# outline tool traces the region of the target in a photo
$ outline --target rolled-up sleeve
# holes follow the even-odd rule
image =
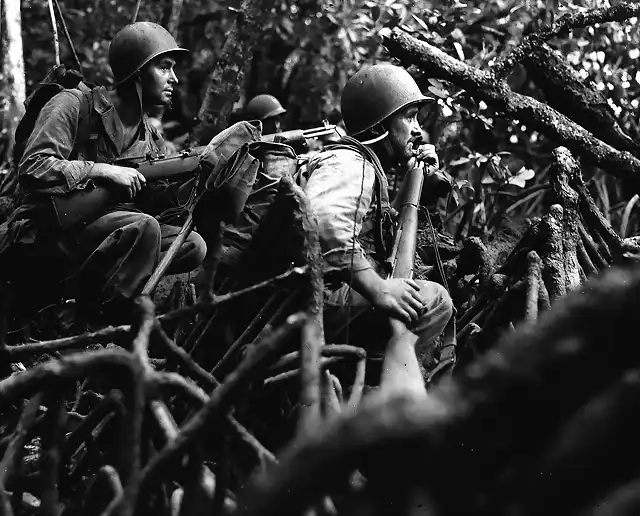
[[[80,99],[70,92],[61,92],[48,102],[41,110],[33,130],[29,138],[18,169],[22,184],[28,191],[50,194],[65,194],[75,189],[86,180],[93,165],[92,161],[69,160],[77,138],[80,115]]]
[[[373,267],[358,240],[363,221],[371,205],[375,180],[375,173],[371,165],[355,152],[341,149],[321,153],[312,159],[308,165],[311,173],[305,189],[313,212],[318,222],[320,244],[324,259],[331,268],[350,270],[355,272]]]

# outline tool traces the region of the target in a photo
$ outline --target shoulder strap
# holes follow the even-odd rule
[[[25,113],[21,119],[15,131],[14,142],[14,152],[13,156],[16,168],[21,158],[26,146],[26,144],[33,130],[41,110],[49,101],[59,93],[65,89],[57,83],[43,83],[37,87],[25,102]]]
[[[94,90],[81,83],[77,88],[67,90],[76,96],[80,102],[80,114],[74,152],[76,160],[80,158],[90,161],[95,161],[97,157],[98,126],[95,122],[97,118],[94,114],[94,101],[93,92]]]

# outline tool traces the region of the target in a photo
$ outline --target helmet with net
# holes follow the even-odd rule
[[[397,111],[410,105],[426,103],[435,99],[423,95],[415,81],[405,69],[391,64],[377,64],[364,67],[352,76],[347,82],[343,90],[341,100],[341,109],[345,125],[348,132],[352,136],[357,135],[375,126]]]
[[[126,26],[119,31],[111,42],[109,50],[109,63],[113,73],[116,86],[122,84],[133,76],[145,65],[159,55],[169,53],[188,53],[186,49],[179,47],[172,35],[164,28],[156,23],[148,22],[136,22]]]

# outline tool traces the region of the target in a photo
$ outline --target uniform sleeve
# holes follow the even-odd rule
[[[68,193],[76,188],[87,179],[94,162],[68,159],[72,153],[77,136],[80,117],[80,99],[70,92],[61,92],[48,102],[41,110],[33,130],[27,142],[26,148],[18,167],[21,182],[28,191],[55,195]]]
[[[335,150],[321,153],[312,159],[308,165],[311,173],[305,189],[318,224],[321,249],[325,260],[330,267],[349,270],[355,272],[373,267],[358,240],[362,227],[363,220],[371,205],[375,180],[375,173],[371,165],[358,154],[348,150]]]

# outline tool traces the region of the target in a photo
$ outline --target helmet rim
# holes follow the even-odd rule
[[[152,60],[161,55],[169,53],[181,52],[185,52],[189,53],[189,50],[179,47],[173,48],[175,49],[162,50],[155,53],[146,58],[141,64],[122,80],[114,82],[115,87],[119,86],[124,83],[132,77],[138,72],[147,64]],[[114,78],[115,80],[115,73]]]
[[[371,129],[396,113],[401,110],[414,105],[423,105],[434,101],[436,100],[425,96],[423,99],[418,99],[411,101],[409,101],[402,105],[385,116],[379,121],[372,123],[366,127],[355,132],[349,133],[352,135],[359,135]]]
[[[283,107],[279,107],[266,114],[262,119],[262,120],[266,120],[270,118],[273,118],[279,115],[286,113],[288,111]]]

